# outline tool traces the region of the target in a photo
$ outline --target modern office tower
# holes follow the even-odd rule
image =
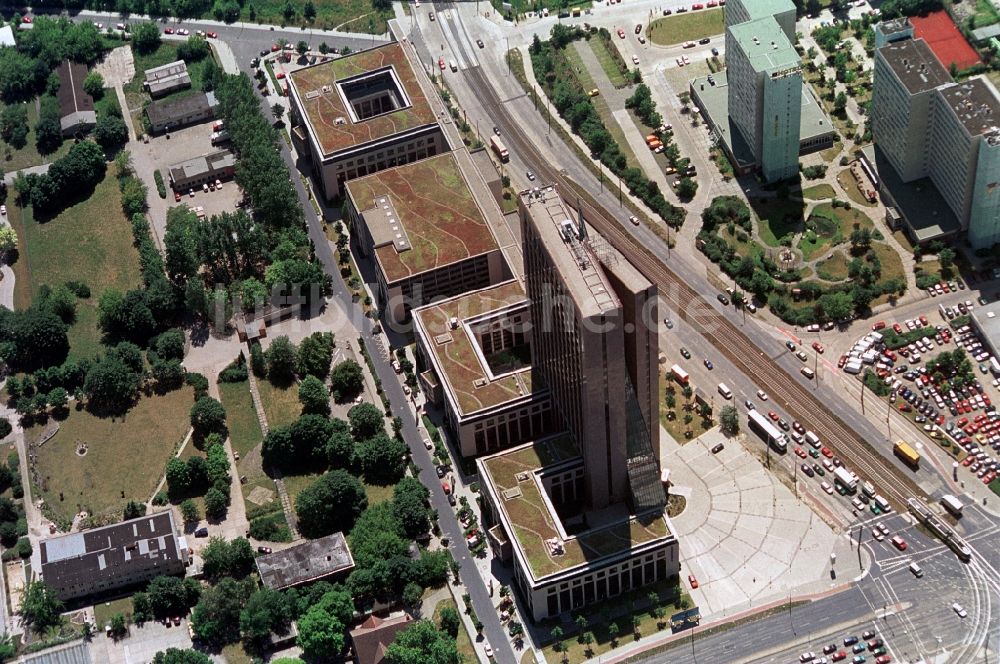
[[[996,89],[985,76],[955,83],[923,39],[903,39],[885,45],[876,51],[871,117],[875,146],[903,185],[928,177],[937,195],[947,206],[948,214],[931,215],[925,206],[906,206],[907,193],[898,185],[888,192],[890,198],[900,202],[901,215],[911,236],[918,241],[927,241],[964,229],[973,248],[988,247],[1000,240],[1000,104]],[[955,216],[950,225],[942,224],[941,217]],[[883,185],[889,189],[886,176],[880,175]]]
[[[531,318],[531,362],[538,383],[548,388],[553,402],[571,435],[578,441],[584,462],[584,501],[595,510],[613,503],[630,501],[630,460],[643,456],[659,460],[658,393],[657,288],[589,228],[552,187],[544,191],[528,192],[519,198],[526,287]]]
[[[951,78],[924,40],[907,39],[887,44],[876,51],[871,116],[873,134],[876,142],[903,181],[908,182],[924,177],[928,174],[926,160],[931,112],[934,99],[940,86],[951,83]]]
[[[737,0],[726,6],[726,57],[728,86],[728,112],[759,166],[764,180],[771,182],[795,177],[798,172],[802,99],[802,80],[800,59],[794,48],[794,6],[787,0]]]

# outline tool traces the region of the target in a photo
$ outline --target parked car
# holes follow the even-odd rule
[[[268,554],[272,553],[272,549],[271,547],[263,546],[257,546],[257,551],[262,554]]]
[[[691,588],[694,589],[698,588],[699,586],[698,582],[696,578],[693,574],[692,574],[688,576],[688,580]]]

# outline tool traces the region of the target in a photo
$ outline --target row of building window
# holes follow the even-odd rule
[[[529,414],[525,409],[499,416],[497,424],[487,424],[485,428],[474,431],[474,439],[477,455],[497,451],[507,447],[541,437],[551,432],[553,428],[553,420],[550,401],[546,400],[542,411]],[[477,428],[481,426],[478,422]]]

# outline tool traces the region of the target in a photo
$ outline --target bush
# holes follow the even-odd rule
[[[154,178],[157,190],[160,198],[164,199],[167,197],[167,193],[164,181],[161,173],[158,169],[154,171]]]
[[[248,379],[248,370],[242,352],[240,357],[220,372],[218,380],[221,383],[234,383],[243,382]]]

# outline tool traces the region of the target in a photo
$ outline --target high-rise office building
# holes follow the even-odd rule
[[[585,466],[585,498],[594,509],[629,500],[629,447],[641,445],[658,460],[658,382],[657,288],[612,248],[593,250],[603,240],[588,230],[586,221],[568,207],[556,191],[538,197],[532,194],[521,197],[520,206],[526,287],[532,323],[531,332],[532,366],[540,384],[545,385],[568,430],[579,443]],[[637,412],[641,422],[628,422]],[[642,440],[628,441],[629,436],[637,436]]]
[[[957,228],[967,231],[970,244],[975,248],[989,247],[1000,239],[1000,97],[988,78],[978,77],[956,84],[923,39],[904,39],[885,44],[876,51],[871,118],[875,145],[901,181],[907,184],[927,177],[957,220]],[[905,218],[913,236],[926,220]],[[922,241],[933,239],[929,234],[915,238]]]
[[[798,172],[802,99],[802,80],[800,59],[793,45],[795,10],[790,0],[735,0],[726,6],[726,53],[728,86],[728,113],[760,167],[763,178],[770,182],[795,177]]]

